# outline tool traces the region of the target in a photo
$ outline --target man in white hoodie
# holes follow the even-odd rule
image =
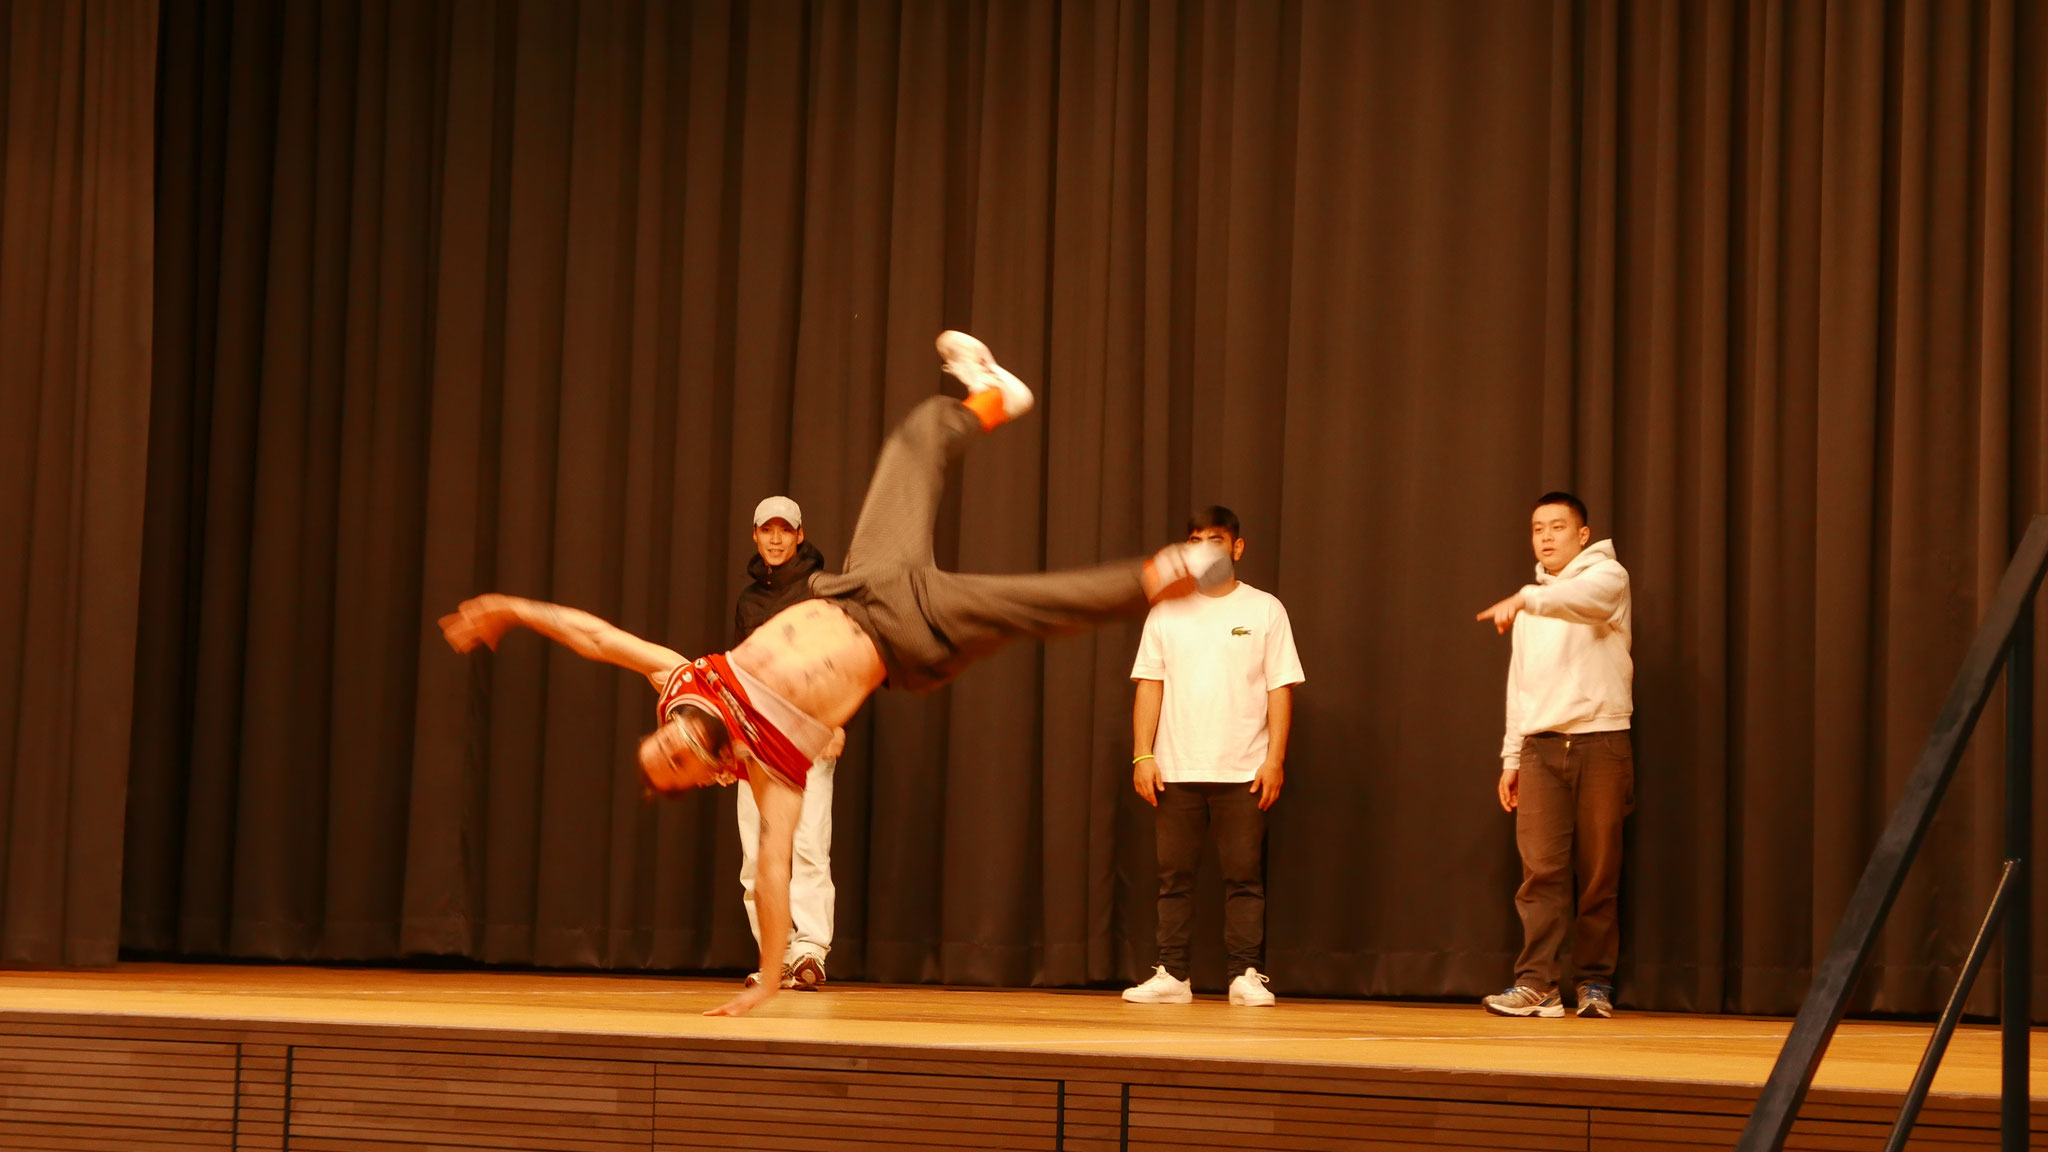
[[[1485,1009],[1498,1015],[1560,1017],[1565,1011],[1559,990],[1563,945],[1571,930],[1578,1016],[1611,1018],[1614,973],[1619,951],[1617,891],[1623,851],[1623,822],[1633,805],[1631,607],[1629,578],[1608,539],[1592,544],[1584,503],[1568,492],[1549,492],[1535,502],[1531,525],[1536,581],[1476,615],[1512,637],[1498,799],[1513,814],[1524,876],[1515,899],[1525,936],[1512,987],[1483,999]]]

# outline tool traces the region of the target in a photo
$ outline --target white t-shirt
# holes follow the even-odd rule
[[[1164,681],[1162,711],[1153,749],[1164,781],[1175,783],[1251,782],[1268,752],[1267,695],[1271,690],[1305,681],[1285,608],[1276,597],[1241,582],[1230,593],[1219,597],[1196,594],[1160,602],[1149,611],[1131,676],[1135,680]]]

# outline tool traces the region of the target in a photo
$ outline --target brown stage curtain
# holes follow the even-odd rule
[[[1792,1009],[2025,518],[2048,504],[2042,8],[2026,3],[1200,3],[246,3],[170,0],[164,6],[156,415],[125,942],[190,955],[376,959],[430,953],[494,962],[623,968],[748,967],[729,795],[644,807],[629,762],[653,698],[643,684],[518,635],[497,656],[455,658],[431,626],[459,597],[490,588],[576,603],[689,652],[725,646],[754,501],[787,491],[829,558],[839,558],[887,426],[941,383],[928,342],[944,326],[973,329],[1041,393],[1039,412],[974,448],[941,518],[941,561],[967,570],[1031,570],[1141,551],[1175,535],[1190,504],[1228,503],[1247,524],[1246,578],[1288,603],[1308,674],[1269,855],[1269,964],[1283,993],[1469,997],[1504,984],[1518,939],[1511,823],[1493,802],[1505,645],[1471,615],[1527,579],[1526,505],[1547,486],[1577,487],[1636,578],[1640,785],[1625,892],[1624,1004],[1775,1013]],[[1149,813],[1127,787],[1132,624],[1048,647],[1016,646],[935,697],[881,696],[857,722],[837,787],[838,977],[1017,985],[1124,981],[1150,965],[1154,886]],[[1871,983],[1875,1008],[1931,1009],[1994,880],[1997,781],[1981,755],[1959,781]],[[1197,982],[1222,981],[1215,899],[1197,920]]]
[[[119,948],[123,794],[126,787],[148,430],[153,195],[152,152],[156,8],[122,0],[0,0],[0,374],[0,962],[110,964]]]

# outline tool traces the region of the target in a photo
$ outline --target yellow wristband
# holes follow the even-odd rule
[[[1149,759],[1157,759],[1153,754],[1143,754],[1133,758],[1132,763],[1134,766],[1141,761]]]

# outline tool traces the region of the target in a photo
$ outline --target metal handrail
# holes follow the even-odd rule
[[[1998,586],[1898,804],[1848,904],[1784,1046],[1737,1146],[1739,1152],[1775,1152],[1782,1147],[1831,1037],[1842,1018],[1882,927],[2002,668],[2006,678],[2006,871],[1957,988],[1903,1105],[1893,1141],[1900,1147],[1919,1111],[1991,936],[2002,930],[2004,953],[2001,1005],[2001,1150],[2019,1152],[2027,1148],[2029,1111],[2028,1033],[2031,985],[2031,791],[2034,598],[2048,569],[2048,515],[2033,518]]]
[[[2014,887],[2015,877],[2019,874],[2013,861],[2007,861],[1990,907],[1968,954],[1961,974],[1927,1047],[1886,1145],[1885,1152],[1903,1152],[1953,1033],[1960,1020],[1971,988],[1990,950],[1991,943]]]

